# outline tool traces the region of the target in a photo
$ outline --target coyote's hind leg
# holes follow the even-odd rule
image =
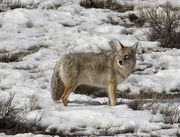
[[[76,86],[76,82],[70,82],[66,84],[65,83],[65,88],[61,98],[62,100],[62,102],[64,106],[68,106],[67,101],[69,94],[74,90]]]

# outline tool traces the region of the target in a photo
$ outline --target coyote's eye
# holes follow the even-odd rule
[[[126,54],[124,57],[125,60],[128,60],[129,58],[128,54],[127,56]]]

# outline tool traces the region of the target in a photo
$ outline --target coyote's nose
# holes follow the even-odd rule
[[[120,59],[119,64],[122,65],[123,65],[123,63]]]

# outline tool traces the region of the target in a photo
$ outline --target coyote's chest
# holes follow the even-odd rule
[[[121,75],[117,75],[117,84],[119,84],[123,82],[126,78],[125,76]]]

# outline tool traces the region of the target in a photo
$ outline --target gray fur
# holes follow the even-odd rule
[[[74,86],[74,88],[81,84],[97,86],[104,87],[108,85],[108,83],[114,82],[116,85],[120,83],[126,79],[130,74],[133,71],[136,61],[135,57],[136,53],[137,44],[131,47],[125,47],[119,42],[115,44],[116,43],[111,42],[112,52],[112,53],[108,55],[105,53],[98,54],[92,53],[71,53],[66,55],[60,59],[55,67],[54,73],[52,77],[51,86],[52,97],[55,101],[61,98],[64,88],[66,84],[71,83],[76,86]],[[119,64],[119,61],[122,61],[123,66]]]
[[[51,80],[51,95],[53,100],[55,101],[60,100],[61,97],[63,93],[64,89],[64,83],[62,81],[60,75],[59,77],[59,73],[57,69],[56,68],[58,68],[59,64],[57,62],[57,64],[54,70]]]

